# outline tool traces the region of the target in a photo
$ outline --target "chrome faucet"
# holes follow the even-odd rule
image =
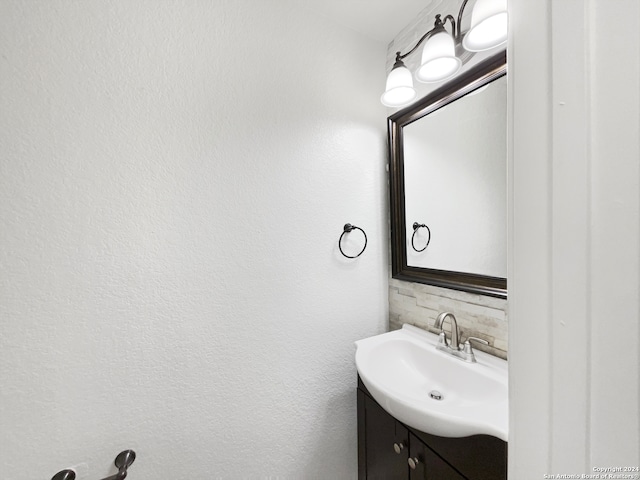
[[[477,362],[472,348],[471,341],[476,341],[489,346],[489,342],[476,337],[468,337],[462,346],[459,343],[459,334],[457,322],[455,316],[450,312],[442,312],[437,318],[434,327],[441,330],[438,341],[437,349],[468,362],[472,363]],[[451,324],[451,338],[448,343],[443,327],[444,321],[449,317]]]

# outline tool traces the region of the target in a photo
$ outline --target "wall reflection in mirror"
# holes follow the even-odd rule
[[[502,77],[403,128],[406,215],[406,238],[414,238],[413,246],[407,250],[407,262],[410,266],[502,277],[506,277],[506,245],[507,241],[506,214],[506,77]],[[413,223],[426,224],[428,228],[419,228],[414,232]]]
[[[390,116],[389,126],[392,248],[392,273],[394,278],[506,298],[507,246],[507,134],[506,130],[507,102],[506,54],[504,52],[476,66],[416,103]]]

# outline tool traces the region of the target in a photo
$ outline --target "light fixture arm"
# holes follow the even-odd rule
[[[464,0],[459,10],[457,22],[457,35],[454,31],[454,36],[457,42],[459,42],[461,38],[462,30],[462,18],[464,10],[468,2],[468,0]]]
[[[456,33],[458,29],[456,22],[453,16],[451,15],[447,15],[441,23],[442,27],[444,28],[445,23],[446,24],[447,20],[449,20],[452,26],[452,33],[454,38],[458,38]],[[439,20],[440,15],[436,15],[437,19]]]

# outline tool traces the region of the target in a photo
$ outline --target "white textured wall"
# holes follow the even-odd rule
[[[510,426],[509,469],[511,478],[542,478],[546,474],[595,474],[597,468],[640,467],[640,160],[640,32],[640,6],[636,0],[544,1],[510,0],[511,38],[509,48],[511,173],[509,291]]]
[[[355,374],[353,341],[385,330],[387,318],[387,239],[384,111],[377,99],[386,48],[285,1],[9,1],[0,2],[0,462],[3,480],[48,478],[65,466],[84,463],[81,478],[96,480],[112,472],[113,457],[124,447],[139,452],[131,474],[135,479],[356,478]],[[370,243],[361,258],[347,261],[338,253],[337,240],[346,221],[366,228]]]

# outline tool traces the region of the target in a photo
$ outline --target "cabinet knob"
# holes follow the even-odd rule
[[[413,457],[408,459],[408,464],[411,469],[414,470],[416,469],[418,464],[420,463],[417,457]]]
[[[404,448],[404,444],[402,442],[400,443],[394,443],[393,448],[395,452],[395,453],[400,454],[401,452]]]

